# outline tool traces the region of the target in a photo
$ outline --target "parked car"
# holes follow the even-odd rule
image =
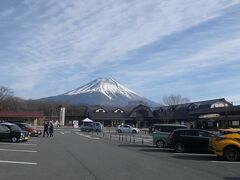
[[[28,123],[18,122],[12,122],[17,125],[23,130],[29,132],[31,136],[37,136],[41,135],[41,131],[36,129],[29,124]]]
[[[179,129],[183,129],[187,128],[187,126],[178,124],[156,124],[152,127],[154,127],[153,134],[153,145],[155,145],[160,148],[167,147],[168,143],[168,138],[169,136],[174,130]]]
[[[138,133],[141,131],[137,128],[135,128],[129,125],[118,125],[117,130],[118,133]]]
[[[17,125],[10,123],[0,123],[0,140],[3,141],[7,141],[16,142],[23,141],[25,138],[24,133]]]
[[[209,146],[210,148],[217,157],[224,157],[226,160],[231,161],[235,161],[240,160],[240,130],[239,128],[237,129],[220,129],[218,134],[214,136],[210,139]]]
[[[22,130],[22,132],[24,136],[23,141],[28,141],[30,139],[31,133],[27,131]]]
[[[197,152],[210,152],[208,146],[210,137],[213,136],[212,133],[209,132],[204,130],[192,129],[180,129],[178,130],[174,130],[169,137],[169,139],[168,146],[176,152],[180,153],[188,151]]]
[[[80,130],[83,131],[88,132],[92,131],[97,132],[102,132],[103,130],[103,125],[99,122],[88,122],[86,123],[87,122],[83,123],[80,127]]]

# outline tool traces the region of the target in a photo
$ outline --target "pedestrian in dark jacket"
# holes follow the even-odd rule
[[[44,138],[46,133],[47,137],[49,136],[49,124],[46,120],[44,123],[44,129],[43,136]]]
[[[53,122],[51,121],[50,121],[49,126],[49,131],[50,137],[53,137],[53,128],[54,130],[53,126]]]

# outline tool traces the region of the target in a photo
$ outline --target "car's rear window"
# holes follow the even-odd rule
[[[18,132],[22,131],[20,127],[16,125],[10,125],[11,130],[13,131],[17,131]]]
[[[172,132],[177,129],[183,129],[187,127],[184,126],[159,126],[156,128],[153,129],[161,132]]]

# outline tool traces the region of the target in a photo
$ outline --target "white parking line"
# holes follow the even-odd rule
[[[37,146],[37,144],[32,144],[18,143],[0,143],[0,147],[2,145],[14,145],[27,146]]]
[[[64,134],[64,132],[59,132],[62,134]]]
[[[101,138],[95,137],[91,137],[91,136],[79,133],[76,133],[76,134],[87,138],[97,140]]]
[[[80,132],[80,130],[78,129],[73,129],[74,132]]]
[[[0,151],[14,152],[24,152],[31,153],[35,153],[38,151],[25,150],[21,150],[7,149],[0,149]]]
[[[70,131],[64,131],[65,134],[70,134],[72,132]]]
[[[210,161],[213,163],[219,163],[232,164],[240,164],[240,162],[236,162],[226,161]]]
[[[31,165],[36,165],[39,163],[29,162],[24,162],[12,161],[8,161],[0,160],[0,163],[4,163],[17,164]]]

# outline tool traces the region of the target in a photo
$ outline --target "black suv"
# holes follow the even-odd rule
[[[176,150],[174,151],[180,153],[188,151],[201,152],[210,152],[208,148],[209,140],[212,135],[210,132],[202,130],[194,129],[181,129],[177,130],[174,130],[170,136],[169,135],[169,139],[168,144],[170,148]]]
[[[23,132],[17,125],[10,123],[0,123],[0,140],[2,141],[11,140],[9,141],[14,142],[23,141],[25,137],[24,138],[24,134]]]

